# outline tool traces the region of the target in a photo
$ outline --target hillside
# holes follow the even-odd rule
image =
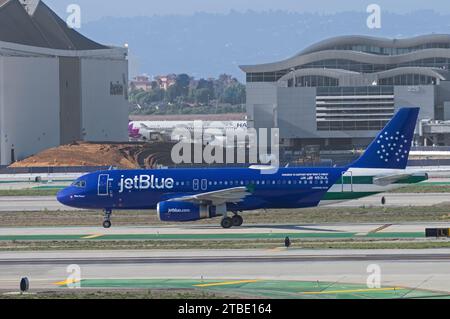
[[[253,64],[277,61],[294,55],[309,45],[333,36],[355,34],[375,36],[404,38],[421,34],[438,33],[449,33],[449,15],[429,10],[416,11],[403,14],[384,12],[382,19],[382,28],[375,30],[368,29],[366,23],[367,15],[364,4],[359,12],[340,12],[335,14],[297,13],[279,11],[259,12],[249,11],[241,13],[235,11],[225,14],[198,13],[193,15],[142,16],[129,18],[107,17],[83,25],[84,34],[102,43],[121,45],[125,43],[129,43],[130,77],[140,73],[147,73],[152,75],[172,73],[187,73],[196,77],[215,77],[224,72],[237,77],[243,83],[245,74],[237,67],[242,64]]]

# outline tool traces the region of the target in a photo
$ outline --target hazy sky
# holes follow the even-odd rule
[[[82,14],[84,21],[88,21],[97,20],[105,16],[143,16],[177,14],[192,14],[196,12],[203,12],[226,13],[232,10],[240,11],[253,10],[258,11],[273,10],[277,10],[301,12],[309,12],[330,13],[353,10],[356,11],[365,11],[368,5],[374,3],[379,4],[383,10],[393,12],[402,13],[424,9],[432,10],[443,13],[450,13],[450,4],[449,0],[433,0],[429,1],[419,0],[306,0],[129,0],[125,1],[121,0],[44,0],[49,6],[55,10],[62,16],[64,16],[68,4],[76,3],[80,5],[82,9]]]

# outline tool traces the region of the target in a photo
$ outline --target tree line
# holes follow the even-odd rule
[[[166,90],[160,87],[156,81],[153,81],[149,90],[138,89],[130,88],[131,114],[200,114],[223,113],[240,113],[245,112],[246,94],[245,85],[241,84],[237,79],[225,74],[220,75],[217,79],[203,79],[196,80],[192,77],[186,74],[178,74],[173,82]]]

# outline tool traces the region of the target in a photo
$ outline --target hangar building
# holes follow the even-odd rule
[[[47,6],[40,0],[0,0],[0,165],[6,165],[48,148],[77,141],[127,141],[128,106],[127,99],[128,65],[126,48],[101,45],[85,37],[72,29]]]

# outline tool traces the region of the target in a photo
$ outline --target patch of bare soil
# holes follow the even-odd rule
[[[153,168],[159,165],[171,165],[170,151],[173,146],[172,143],[105,143],[77,142],[53,148],[44,151],[18,162],[10,166],[14,168],[33,167],[60,167],[83,166],[112,166],[125,169],[142,168]]]

